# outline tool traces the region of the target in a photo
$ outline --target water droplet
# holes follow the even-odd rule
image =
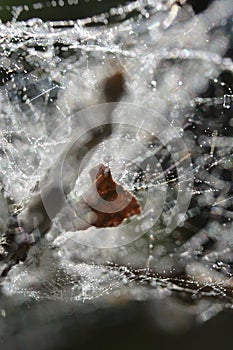
[[[230,109],[231,107],[232,95],[229,95],[225,94],[224,97],[223,107],[227,109]]]

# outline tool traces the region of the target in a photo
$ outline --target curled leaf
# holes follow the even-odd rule
[[[93,182],[90,188],[83,195],[85,205],[89,212],[96,214],[92,216],[92,226],[101,227],[115,227],[122,223],[123,220],[130,217],[141,213],[141,207],[137,200],[134,196],[113,180],[110,169],[102,163],[95,168],[91,169],[90,174]]]

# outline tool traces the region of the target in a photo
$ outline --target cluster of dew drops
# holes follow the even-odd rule
[[[1,24],[1,42],[3,49],[1,55],[1,127],[1,180],[9,197],[18,202],[23,201],[40,177],[39,167],[40,159],[48,145],[47,136],[52,132],[53,126],[68,116],[71,110],[69,98],[64,99],[62,109],[58,99],[59,93],[67,88],[65,72],[72,71],[73,67],[79,60],[81,69],[88,70],[88,57],[92,55],[104,63],[107,55],[124,57],[121,63],[124,68],[124,60],[136,57],[138,52],[128,51],[118,43],[111,44],[116,35],[120,41],[119,31],[124,35],[125,26],[131,31],[144,31],[135,26],[136,19],[149,19],[154,6],[159,8],[159,2],[148,1],[145,7],[140,0],[113,8],[106,13],[76,21],[70,20],[54,22],[44,22],[37,18],[25,22],[17,20],[21,13],[29,11],[31,6],[36,10],[40,10],[43,6],[52,7],[68,5],[77,5],[78,1],[74,0],[52,0],[44,4],[37,2],[29,6],[7,7],[0,6],[0,10],[12,12],[13,19],[11,24]],[[183,226],[175,231],[171,237],[160,236],[156,230],[149,233],[148,268],[152,259],[157,266],[165,266],[169,258],[168,270],[162,271],[166,274],[173,269],[173,263],[179,266],[189,266],[186,272],[192,277],[197,273],[210,275],[213,281],[217,272],[223,280],[232,278],[233,247],[232,230],[233,206],[232,169],[233,165],[232,144],[233,125],[232,110],[232,90],[233,82],[231,66],[229,58],[227,68],[216,78],[210,81],[208,89],[189,103],[193,107],[188,111],[182,130],[183,137],[192,150],[191,155],[193,164],[194,178],[193,196]],[[166,151],[161,154],[169,166],[165,170],[167,183],[176,184],[175,166],[166,161]],[[152,78],[150,88],[156,90],[157,82]],[[109,31],[107,26],[111,21],[115,24]],[[169,5],[163,2],[164,10],[168,10]],[[215,294],[224,293],[220,287]],[[143,52],[139,52],[140,59]],[[139,187],[144,188],[141,182]]]

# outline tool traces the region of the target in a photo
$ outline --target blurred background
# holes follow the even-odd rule
[[[103,1],[93,0],[53,0],[55,1],[47,0],[2,0],[0,4],[1,10],[1,19],[5,22],[11,20],[12,16],[12,6],[20,6],[24,9],[17,19],[24,20],[35,17],[38,17],[44,20],[65,20],[89,17],[100,13],[109,11],[111,8],[120,4],[125,4],[128,2],[124,0],[107,0]]]
[[[108,12],[111,8],[130,3],[130,1],[122,0],[52,0],[1,0],[0,7],[0,16],[2,21],[5,22],[12,19],[12,8],[21,6],[23,10],[17,19],[24,20],[35,17],[38,17],[44,20],[65,20],[90,17],[104,12]],[[198,13],[204,10],[212,0],[189,0],[186,2],[192,5],[196,13]]]

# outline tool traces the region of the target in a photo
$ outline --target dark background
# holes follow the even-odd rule
[[[96,350],[216,350],[232,348],[233,334],[232,330],[233,322],[233,315],[230,311],[219,314],[207,322],[199,325],[195,324],[186,331],[165,331],[157,324],[161,315],[151,302],[127,302],[110,307],[95,308],[87,302],[77,306],[50,301],[44,301],[16,308],[6,315],[5,322],[9,324],[9,328],[0,340],[0,350],[7,350]]]
[[[58,5],[56,7],[52,6],[52,0],[0,0],[0,7],[2,8],[0,12],[0,17],[3,22],[10,21],[12,17],[11,8],[13,6],[22,6],[27,5],[29,9],[28,11],[23,11],[19,16],[18,20],[24,20],[35,17],[38,17],[44,20],[58,20],[79,19],[99,14],[103,12],[107,12],[110,8],[125,4],[131,2],[126,0],[104,0],[100,1],[96,0],[78,0],[78,4],[69,5],[68,0],[63,0],[65,6],[59,6],[59,0],[55,0]],[[196,13],[203,11],[208,5],[212,0],[187,0],[193,7]],[[33,4],[40,3],[44,5],[41,9],[35,9]],[[71,0],[72,4],[76,0]]]

